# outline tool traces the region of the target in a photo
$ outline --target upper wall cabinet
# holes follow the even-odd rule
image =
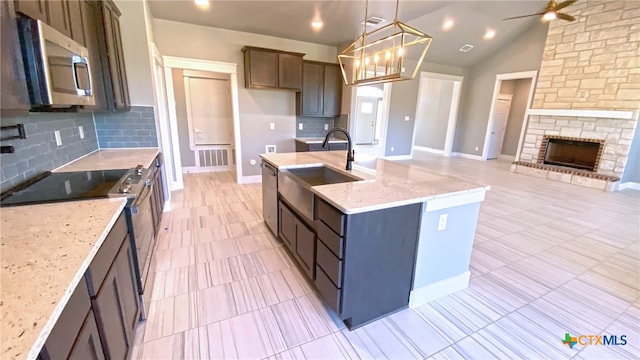
[[[30,107],[30,103],[17,30],[15,15],[14,3],[7,1],[0,1],[0,50],[0,83],[2,84],[0,98],[0,112],[2,117],[9,116],[13,116],[26,115]]]
[[[102,19],[104,27],[104,42],[106,50],[106,58],[108,63],[108,67],[103,69],[107,99],[107,105],[109,110],[129,110],[131,106],[129,96],[128,85],[125,67],[120,28],[119,18],[121,14],[116,5],[111,0],[101,2]]]
[[[252,47],[247,46],[242,49],[244,54],[245,88],[262,89],[275,89],[298,90],[302,90],[302,66],[304,54],[288,52],[284,52],[276,50]]]
[[[342,79],[339,65],[328,63],[305,61],[303,64],[303,84],[302,91],[297,94],[297,113],[301,116],[324,117],[334,117],[340,114],[342,86]]]
[[[48,24],[58,31],[71,38],[80,44],[85,45],[83,28],[84,26],[81,11],[82,1],[78,0],[15,0],[16,11],[32,18],[41,20]]]

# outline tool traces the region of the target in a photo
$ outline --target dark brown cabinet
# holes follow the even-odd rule
[[[25,75],[16,23],[14,3],[10,1],[0,1],[0,45],[2,50],[0,52],[0,83],[2,83],[0,97],[0,113],[1,117],[26,115],[30,107],[30,102]]]
[[[49,24],[48,7],[48,1],[44,0],[15,0],[15,10],[25,15],[34,19],[38,19],[43,21]]]
[[[89,266],[89,268],[71,296],[42,349],[39,358],[43,360],[54,359],[126,359],[133,345],[134,334],[139,318],[138,294],[135,279],[134,260],[124,214],[121,214],[109,233]]]
[[[302,59],[304,54],[298,53],[286,52],[270,49],[251,47],[246,46],[242,49],[244,56],[244,65],[245,87],[255,89],[276,89],[299,90],[302,88]]]
[[[58,31],[71,38],[71,24],[69,10],[69,0],[47,0],[48,15],[48,19],[47,23],[52,27]]]
[[[297,113],[301,116],[326,117],[334,117],[340,114],[342,87],[342,79],[339,65],[335,64],[306,61],[303,64],[303,80],[302,91],[296,94],[297,98]]]
[[[106,59],[108,64],[103,71],[107,101],[107,109],[112,110],[129,110],[131,106],[129,96],[128,84],[125,67],[123,52],[119,18],[121,14],[116,5],[111,0],[101,1],[102,22],[104,29],[104,39],[106,54]]]
[[[83,27],[85,46],[88,50],[91,67],[91,79],[93,82],[93,89],[95,105],[90,107],[85,107],[89,110],[100,110],[108,108],[105,87],[105,82],[103,70],[103,61],[107,67],[106,52],[101,50],[105,47],[102,29],[102,19],[100,5],[98,2],[91,0],[84,0],[80,3],[83,16]]]
[[[315,266],[315,232],[305,224],[305,222],[299,219],[289,207],[284,202],[279,202],[280,229],[279,233],[280,237],[285,243],[293,255],[297,260],[302,269],[311,279],[315,278],[314,274]]]
[[[100,339],[105,356],[111,359],[126,359],[132,346],[135,329],[139,319],[139,310],[137,285],[135,279],[134,262],[130,239],[127,232],[126,221],[123,214],[116,222],[90,265],[86,276],[93,310],[100,335]]]
[[[73,360],[101,360],[105,359],[104,353],[100,341],[100,337],[95,320],[94,312],[90,310],[86,318],[82,328],[76,340],[76,343],[70,354],[68,359]]]

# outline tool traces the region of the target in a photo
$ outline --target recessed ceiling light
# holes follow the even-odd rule
[[[469,44],[466,44],[462,46],[459,50],[459,51],[463,52],[467,52],[471,50],[474,46]]]
[[[484,39],[490,39],[494,38],[496,34],[495,30],[491,29],[487,29],[486,33],[484,35]]]
[[[210,4],[210,1],[208,0],[194,0],[195,4],[199,7],[204,8],[208,8]]]
[[[454,24],[453,20],[452,19],[448,19],[443,23],[442,28],[444,30],[448,30],[452,28]]]
[[[311,22],[311,27],[315,30],[319,30],[323,27],[324,23],[320,20],[315,20]]]

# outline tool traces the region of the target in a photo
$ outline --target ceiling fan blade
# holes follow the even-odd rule
[[[570,22],[575,21],[575,18],[573,16],[562,13],[556,13],[556,17],[559,19],[565,20]]]
[[[501,19],[504,20],[508,20],[522,18],[534,16],[539,16],[545,14],[543,13],[535,13],[537,14],[532,14],[520,16],[513,17]]]
[[[558,4],[555,8],[556,12],[557,11],[575,3],[578,0],[568,0]]]

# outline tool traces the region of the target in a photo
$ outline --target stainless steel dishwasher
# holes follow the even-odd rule
[[[263,206],[263,217],[265,222],[269,228],[276,237],[278,236],[277,196],[278,170],[269,164],[263,161],[262,164],[262,184]]]

